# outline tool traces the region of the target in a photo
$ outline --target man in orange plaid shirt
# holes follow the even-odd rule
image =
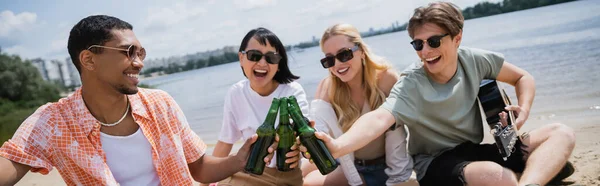
[[[115,17],[99,15],[84,18],[72,28],[68,42],[68,51],[81,76],[82,86],[75,93],[54,103],[49,103],[40,107],[37,111],[24,121],[12,138],[0,147],[0,185],[11,185],[17,183],[29,170],[46,174],[55,166],[68,185],[192,185],[194,180],[207,183],[221,180],[243,169],[250,146],[256,139],[256,135],[245,142],[236,155],[220,158],[205,155],[206,144],[191,130],[181,110],[173,98],[163,91],[138,88],[138,75],[142,68],[146,53],[134,33],[130,24]]]

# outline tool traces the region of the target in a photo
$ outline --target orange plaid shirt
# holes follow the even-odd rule
[[[57,102],[44,105],[22,123],[12,139],[4,143],[0,150],[0,156],[19,163],[31,166],[31,171],[46,174],[55,166],[68,185],[118,185],[106,163],[106,157],[101,146],[100,133],[100,124],[90,113],[82,99],[81,88],[72,95],[61,99]],[[162,185],[193,185],[193,180],[189,171],[188,164],[198,160],[205,152],[206,144],[191,130],[183,113],[175,101],[165,92],[160,90],[140,89],[137,94],[128,96],[133,116],[151,145],[153,162]]]

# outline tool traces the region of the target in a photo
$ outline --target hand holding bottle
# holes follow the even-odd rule
[[[338,163],[333,157],[323,142],[316,137],[315,132],[313,128],[309,126],[310,122],[307,118],[303,116],[300,108],[294,96],[289,97],[290,102],[289,113],[294,122],[294,127],[303,146],[305,146],[308,152],[312,154],[313,160],[319,171],[322,175],[326,175],[334,170],[338,167]]]
[[[319,139],[324,143],[331,154],[334,158],[340,157],[337,154],[339,148],[334,138],[333,138],[329,135],[323,132],[315,132],[315,136]],[[307,148],[305,146],[301,145],[300,145],[299,149],[302,154],[303,152],[303,156],[311,161],[312,164],[312,160],[310,154],[310,153],[307,152]],[[313,123],[314,123],[314,121],[310,121]]]
[[[294,144],[290,149],[291,151],[286,153],[286,158],[285,162],[290,164],[290,168],[293,168],[298,167],[298,163],[300,159],[299,154],[301,153],[299,144],[294,143]],[[270,146],[268,150],[269,154],[265,157],[264,161],[268,163],[269,163],[274,156],[274,152],[276,151],[278,144],[279,140],[279,136],[277,135],[275,139],[276,139],[274,143]]]
[[[253,136],[246,140],[246,141],[238,151],[233,156],[241,163],[237,164],[242,166],[240,169],[243,169],[243,165],[244,167],[246,165],[248,157],[250,150],[251,145],[257,140],[258,136],[259,135],[254,134]]]

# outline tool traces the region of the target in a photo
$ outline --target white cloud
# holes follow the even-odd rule
[[[343,15],[346,15],[358,12],[362,12],[378,4],[379,0],[375,1],[364,1],[360,0],[356,1],[348,1],[328,0],[323,1],[319,1],[313,5],[300,9],[296,13],[299,15],[308,15],[315,16],[315,14],[317,18],[325,18]]]
[[[25,30],[34,24],[35,24],[37,17],[36,13],[24,12],[15,15],[12,11],[6,10],[2,12],[0,12],[0,37],[7,37],[14,31],[23,31]]]
[[[151,32],[162,31],[174,25],[186,24],[183,22],[187,20],[192,20],[201,16],[205,14],[207,11],[205,7],[192,4],[188,4],[187,2],[180,2],[167,7],[152,7],[148,9],[148,17],[144,26],[146,30]]]
[[[52,41],[50,47],[51,45],[50,50],[51,52],[56,51],[61,51],[66,50],[67,42],[68,42],[68,38],[63,38],[65,39],[60,39]]]
[[[262,8],[267,7],[274,6],[277,4],[276,0],[234,0],[234,3],[237,8],[243,10],[249,10]]]
[[[227,20],[222,22],[215,26],[215,29],[218,30],[223,29],[234,28],[238,27],[239,23],[239,21],[237,20],[229,19],[231,20]]]

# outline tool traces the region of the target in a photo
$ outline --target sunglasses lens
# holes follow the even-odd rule
[[[136,55],[136,47],[135,45],[131,45],[128,49],[127,52],[127,56],[128,56],[130,60],[134,60]]]
[[[429,46],[433,48],[437,48],[441,45],[441,41],[442,37],[436,36],[434,37],[432,37],[427,41]]]
[[[265,54],[266,60],[268,63],[273,64],[278,64],[282,58],[280,55],[272,52],[267,52],[269,53]]]
[[[324,58],[323,58],[320,60],[323,67],[325,68],[329,68],[333,66],[334,66],[335,62],[335,58],[332,56],[328,56]]]
[[[251,50],[247,52],[247,59],[251,61],[257,62],[261,59],[263,55],[258,51]]]
[[[336,56],[337,59],[341,62],[346,62],[352,59],[353,58],[353,54],[352,50],[348,49],[347,49],[343,51],[338,53]]]
[[[146,50],[143,48],[142,48],[138,51],[136,46],[134,45],[132,45],[128,48],[127,55],[132,61],[135,60],[135,57],[139,57],[139,58],[142,62],[145,58],[146,56]]]
[[[423,48],[423,40],[415,40],[411,42],[411,43],[413,47],[416,51],[421,51]]]
[[[146,56],[146,52],[145,48],[141,48],[139,52],[137,52],[137,55],[140,59],[141,60],[143,61],[144,60]]]

